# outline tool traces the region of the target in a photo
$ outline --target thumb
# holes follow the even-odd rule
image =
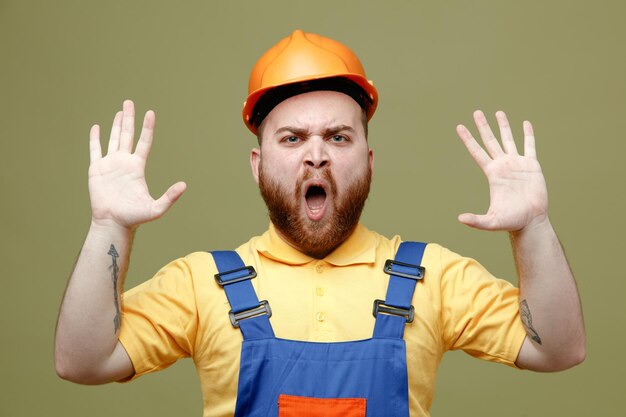
[[[466,225],[477,229],[486,230],[493,230],[494,228],[490,219],[487,215],[478,215],[470,213],[463,213],[458,216],[458,221]]]
[[[187,187],[186,183],[181,181],[173,185],[157,200],[153,202],[153,213],[157,218],[162,216],[182,195],[185,191]]]

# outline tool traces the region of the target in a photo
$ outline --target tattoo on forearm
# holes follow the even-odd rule
[[[118,288],[119,268],[117,263],[117,259],[119,255],[114,245],[111,243],[110,249],[108,253],[112,259],[112,266],[111,264],[113,286],[114,292],[114,300],[115,304],[116,314],[113,321],[114,323],[114,333],[117,333],[120,327],[120,309],[118,297]]]
[[[532,316],[527,302],[525,299],[520,302],[520,311],[521,319],[528,332],[533,340],[537,343],[541,345],[542,341],[537,332],[533,327],[532,322]]]

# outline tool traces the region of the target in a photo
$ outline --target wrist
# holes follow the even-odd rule
[[[113,233],[113,234],[125,236],[132,236],[137,228],[137,226],[130,227],[128,226],[122,225],[110,219],[96,219],[92,218],[90,226],[90,230],[96,233],[100,234],[104,233],[109,234]]]
[[[512,231],[510,233],[513,238],[517,237],[531,233],[542,233],[549,230],[553,230],[549,219],[547,213],[545,214],[534,218],[522,228],[518,230]]]

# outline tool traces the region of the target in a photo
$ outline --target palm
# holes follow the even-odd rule
[[[124,111],[117,114],[114,121],[107,155],[102,158],[99,137],[99,127],[93,126],[90,137],[91,161],[89,169],[89,187],[93,220],[97,222],[112,222],[124,227],[133,228],[140,224],[160,217],[180,196],[185,188],[185,183],[178,183],[173,186],[158,200],[151,198],[145,179],[145,166],[151,145],[154,122],[154,115],[151,111],[146,114],[141,134],[134,153],[132,153],[134,124],[134,105],[128,100],[124,105]]]
[[[482,112],[476,112],[474,117],[486,150],[479,145],[464,126],[459,126],[456,130],[472,156],[486,176],[489,184],[490,196],[490,205],[486,214],[480,215],[465,213],[458,217],[461,222],[480,229],[516,231],[525,227],[534,221],[547,215],[547,192],[544,177],[536,155],[532,128],[529,122],[524,123],[525,137],[525,155],[518,154],[506,116],[503,112],[498,112],[497,116],[501,134],[502,145],[497,141],[487,123]]]
[[[133,155],[117,153],[106,157],[89,166],[89,186],[91,198],[93,216],[97,219],[110,217],[118,224],[130,225],[139,224],[149,220],[151,208],[154,201],[149,194],[142,170]]]

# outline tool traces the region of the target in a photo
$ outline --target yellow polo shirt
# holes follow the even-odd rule
[[[224,290],[215,283],[216,268],[210,253],[197,252],[167,264],[152,279],[124,293],[123,316],[120,338],[134,365],[136,377],[168,367],[179,358],[193,357],[203,393],[205,417],[230,416],[234,415],[242,337],[240,330],[232,327],[228,317],[229,306]],[[282,240],[271,224],[269,230],[261,236],[255,237],[237,249],[245,264],[254,266],[259,276],[251,281],[260,300],[268,300],[273,313],[270,321],[277,337],[306,341],[333,342],[366,339],[372,336],[375,319],[372,314],[373,300],[385,298],[389,276],[382,272],[385,259],[393,259],[401,240],[398,236],[388,239],[359,225],[354,232],[339,248],[322,260],[313,259],[297,251]],[[462,257],[436,244],[428,244],[422,264],[426,269],[425,279],[416,286],[412,304],[415,308],[415,320],[405,328],[409,384],[410,416],[428,416],[434,393],[436,371],[445,350],[461,349],[476,357],[513,366],[525,336],[518,312],[518,290],[506,281],[495,278],[474,260]]]

